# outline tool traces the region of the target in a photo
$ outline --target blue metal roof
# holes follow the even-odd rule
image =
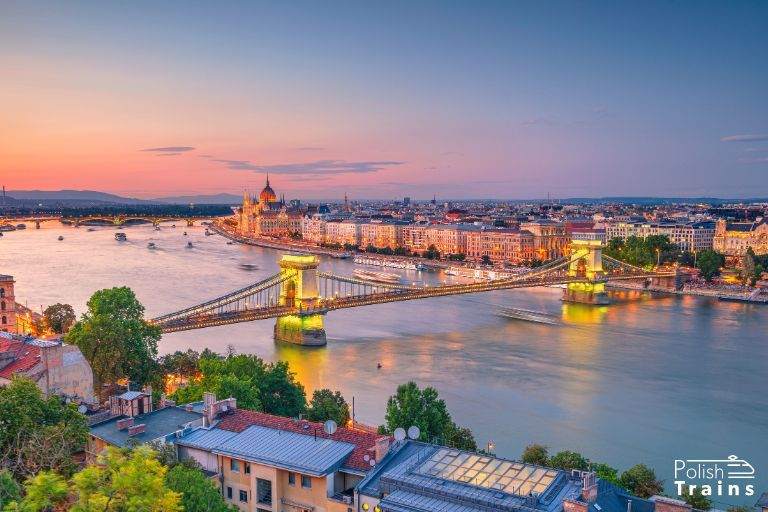
[[[486,510],[456,503],[454,503],[437,498],[425,496],[400,490],[397,490],[385,497],[379,504],[382,512],[486,512]]]
[[[134,424],[145,424],[145,432],[133,436],[129,435],[127,429],[118,429],[117,421],[127,417],[123,416],[114,417],[90,427],[91,434],[115,446],[124,447],[129,439],[135,439],[139,444],[158,439],[167,439],[167,437],[191,423],[201,424],[203,415],[199,413],[191,412],[175,407],[165,407],[142,415],[134,416]]]
[[[212,451],[219,454],[314,476],[324,476],[338,469],[355,448],[354,444],[302,434],[254,425],[215,446]]]
[[[193,431],[176,440],[176,444],[193,448],[197,448],[206,450],[210,450],[216,447],[235,436],[239,433],[218,429],[206,429],[200,428]]]

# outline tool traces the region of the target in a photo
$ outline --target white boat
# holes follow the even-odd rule
[[[259,268],[260,267],[256,264],[252,263],[240,263],[238,268],[249,271],[258,270]]]
[[[125,233],[115,233],[114,238],[118,241],[126,241],[127,239],[127,235],[126,237]]]
[[[161,230],[160,226],[155,226],[155,231],[159,231]]]
[[[451,268],[449,268],[445,270],[445,274],[447,275],[456,276],[460,275],[460,273],[457,269]]]
[[[353,271],[356,276],[362,279],[392,284],[396,284],[400,282],[400,276],[395,274],[369,271],[367,270],[358,269]]]
[[[156,243],[150,242],[147,246],[148,249],[153,250],[157,248],[155,244]]]
[[[551,325],[559,325],[560,321],[555,316],[546,313],[523,309],[513,308],[503,308],[498,313],[499,315],[509,319],[526,321]]]
[[[335,253],[331,254],[331,257],[337,259],[347,259],[351,257],[353,255],[349,252],[343,252],[341,253]]]

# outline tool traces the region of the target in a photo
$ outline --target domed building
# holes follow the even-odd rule
[[[278,199],[277,195],[270,185],[268,174],[265,186],[257,198],[244,192],[243,204],[239,212],[238,225],[240,233],[246,236],[267,236],[278,237],[291,235],[301,232],[301,212],[287,207],[283,199]]]

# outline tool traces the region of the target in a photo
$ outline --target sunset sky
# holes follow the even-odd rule
[[[290,198],[398,198],[518,198],[635,195],[750,197],[768,195],[768,1],[546,2],[312,1],[5,1],[0,4],[0,182],[10,189],[90,189],[143,198],[185,194],[241,193],[244,188],[259,190],[268,171],[274,188]]]

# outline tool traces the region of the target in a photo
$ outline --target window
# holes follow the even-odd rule
[[[288,475],[288,482],[290,486],[295,486],[296,480],[295,476],[296,477],[295,473],[289,472]]]
[[[246,462],[245,464],[244,462],[244,470],[245,474],[250,474],[250,464]]]
[[[272,505],[272,494],[271,481],[258,478],[256,479],[257,487],[257,502],[268,505]]]
[[[240,502],[245,503],[249,502],[248,501],[248,495],[247,491],[243,490],[240,490],[239,493],[239,498]]]
[[[233,472],[239,472],[240,468],[239,461],[234,459],[230,459],[230,470]]]
[[[7,324],[7,321],[6,316],[2,316],[2,324]]]
[[[301,484],[303,488],[311,488],[312,486],[311,478],[308,476],[302,475],[301,478]]]
[[[5,301],[1,301],[3,302],[0,302],[0,310],[5,311],[6,309],[6,305]]]
[[[227,493],[227,499],[229,499],[231,500],[233,495],[233,491],[231,487],[230,488],[228,485],[226,495]]]

